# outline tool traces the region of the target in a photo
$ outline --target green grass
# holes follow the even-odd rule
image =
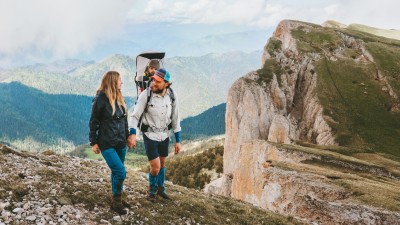
[[[304,146],[270,143],[283,151],[292,152],[300,152],[314,156],[309,159],[304,160],[300,163],[291,163],[278,161],[274,161],[272,165],[278,168],[289,171],[298,171],[321,175],[329,179],[328,183],[334,184],[342,187],[351,194],[351,198],[369,205],[383,208],[394,211],[400,211],[400,197],[399,180],[375,173],[379,171],[398,177],[400,176],[400,159],[373,153],[359,153],[363,150],[352,149],[338,146],[321,146],[304,143],[300,143]],[[348,154],[344,155],[336,152],[339,151]]]
[[[400,121],[400,114],[388,111],[388,108],[391,104],[391,100],[385,93],[381,91],[382,86],[375,78],[376,70],[374,64],[355,64],[352,60],[342,59],[335,61],[322,60],[317,63],[316,70],[318,77],[317,91],[319,99],[324,109],[324,114],[332,118],[334,122],[328,122],[336,135],[336,139],[339,145],[382,152],[400,156]]]
[[[145,166],[147,166],[148,162],[147,156],[145,155],[135,153],[134,150],[128,150],[125,160],[125,165],[130,168],[137,169],[139,169]],[[96,160],[104,160],[104,159],[101,154],[94,154],[91,148],[87,148],[84,151],[85,156],[86,154],[86,158]]]
[[[81,220],[91,224],[99,224],[102,219],[107,220],[114,224],[197,224],[265,224],[303,224],[292,217],[288,217],[233,199],[207,194],[201,191],[172,184],[168,181],[166,184],[168,192],[172,200],[166,200],[159,198],[156,203],[149,202],[146,198],[148,190],[148,182],[145,173],[127,169],[127,178],[124,183],[125,188],[124,195],[129,203],[133,206],[130,210],[130,214],[123,217],[123,221],[117,223],[113,218],[118,215],[109,209],[111,190],[109,172],[107,165],[91,160],[82,160],[78,161],[67,156],[39,154],[33,155],[18,154],[14,151],[4,152],[0,151],[2,157],[4,161],[2,171],[12,182],[0,182],[0,199],[10,199],[10,205],[4,209],[11,212],[17,207],[21,207],[26,202],[40,202],[41,205],[50,202],[52,206],[49,215],[53,218],[60,218],[56,213],[59,205],[73,205],[81,211]],[[38,175],[42,178],[33,180],[21,178],[18,173],[23,173],[28,176]],[[60,167],[49,167],[41,165],[43,161],[60,164]],[[13,154],[19,156],[18,160],[8,155]],[[25,163],[17,163],[28,157]],[[75,161],[73,166],[71,168],[71,161]],[[53,202],[56,201],[58,205]]]
[[[200,189],[204,188],[205,184],[209,183],[211,179],[211,175],[206,172],[207,171],[213,173],[221,174],[223,171],[223,153],[224,149],[222,145],[209,149],[195,155],[176,158],[171,159],[166,161],[166,168],[168,168],[166,175],[166,178],[176,184],[191,188],[196,188]],[[146,168],[143,172],[149,171]]]
[[[271,37],[273,38],[270,38],[268,42],[264,48],[271,56],[274,56],[275,52],[280,49],[281,49],[282,43],[282,41],[278,39]]]
[[[382,43],[374,42],[370,42],[372,43],[367,43],[367,47],[373,56],[379,70],[385,75],[387,80],[397,95],[400,96],[400,47],[390,45]]]
[[[268,84],[272,81],[274,73],[277,76],[278,82],[283,71],[280,66],[276,61],[275,59],[267,59],[264,64],[263,68],[256,71],[258,72],[259,77],[257,81],[258,84],[262,84],[262,82],[266,82],[264,83]]]
[[[399,39],[400,39],[400,31],[398,30],[393,30],[381,29],[367,26],[359,24],[350,24],[348,27],[348,29],[364,32],[388,38]]]
[[[304,54],[313,53],[318,53],[322,56],[320,60],[313,62],[317,76],[317,86],[315,91],[324,110],[324,116],[330,119],[326,120],[331,128],[339,145],[365,151],[371,151],[400,156],[400,113],[396,111],[391,111],[399,102],[382,90],[386,83],[377,79],[378,70],[385,76],[395,93],[400,97],[400,41],[377,36],[357,30],[335,28],[325,28],[317,26],[306,27],[302,26],[297,29],[293,30],[292,34],[296,39],[299,51]],[[364,41],[367,49],[372,55],[375,61],[361,63],[354,60],[362,54],[359,49],[344,48],[340,56],[336,56],[337,61],[328,60],[336,49],[343,48],[344,42],[339,34],[341,33]]]
[[[299,27],[298,29],[292,31],[292,35],[297,39],[297,45],[299,50],[304,53],[311,52],[321,52],[321,49],[326,49],[331,51],[337,47],[337,46],[342,45],[342,41],[340,37],[334,30],[335,29],[320,27],[316,27],[312,29],[303,27]]]

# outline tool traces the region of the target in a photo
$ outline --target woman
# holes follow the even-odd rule
[[[129,134],[128,130],[127,113],[127,109],[126,104],[121,92],[122,81],[119,73],[114,71],[108,71],[103,77],[100,86],[97,91],[96,97],[93,99],[91,115],[89,125],[90,129],[89,136],[90,144],[94,153],[97,154],[101,153],[105,160],[111,171],[112,201],[111,208],[119,214],[126,214],[127,210],[122,206],[127,205],[125,201],[122,201],[122,197],[123,183],[126,177],[126,171],[124,166],[124,162],[127,149],[126,145]]]

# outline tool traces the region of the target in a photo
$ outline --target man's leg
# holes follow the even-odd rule
[[[154,196],[157,190],[158,182],[158,176],[160,169],[160,160],[158,156],[157,158],[150,161],[150,170],[149,177],[150,191],[150,195],[153,196]]]
[[[169,138],[167,138],[167,139],[159,143],[159,147],[160,163],[161,168],[158,174],[158,189],[157,194],[165,199],[169,199],[169,197],[166,192],[165,183],[166,170],[165,163],[166,159],[168,155]]]
[[[150,139],[145,135],[143,134],[144,143],[146,151],[146,154],[148,158],[150,165],[150,171],[148,175],[150,190],[150,192],[148,198],[151,201],[155,201],[155,194],[157,190],[158,180],[158,175],[160,168],[160,161],[158,151],[158,142]]]

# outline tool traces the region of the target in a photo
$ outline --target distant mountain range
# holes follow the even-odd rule
[[[157,50],[167,52],[168,57],[185,56],[196,57],[211,53],[222,53],[236,51],[251,52],[261,50],[272,33],[273,29],[257,28],[242,27],[241,29],[224,27],[223,31],[218,27],[209,25],[193,24],[185,24],[173,25],[173,29],[171,29],[171,24],[165,23],[146,24],[146,25],[137,24],[127,29],[125,33],[117,39],[107,41],[96,46],[91,52],[83,53],[77,57],[81,59],[87,59],[99,61],[103,58],[116,54],[129,55],[129,56],[136,55],[145,50]]]
[[[226,95],[230,86],[235,80],[248,72],[256,69],[260,67],[261,50],[253,53],[233,52],[221,54],[209,54],[199,57],[175,57],[166,59],[166,68],[172,73],[173,88],[177,94],[182,118],[196,115],[206,110],[211,107],[222,103],[226,101]],[[136,87],[134,83],[135,69],[135,58],[123,55],[114,55],[98,62],[86,62],[72,59],[48,64],[40,64],[16,68],[9,70],[0,71],[0,82],[5,83],[17,81],[27,86],[35,88],[47,93],[56,94],[70,94],[90,96],[93,97],[100,83],[101,78],[104,73],[109,70],[115,70],[121,73],[124,82],[123,87],[123,92],[125,96],[135,98],[136,94]]]
[[[31,88],[16,82],[10,83],[0,83],[0,95],[1,115],[0,122],[0,142],[25,150],[33,151],[50,149],[60,152],[66,152],[72,150],[75,146],[88,143],[88,123],[90,115],[92,97],[80,95],[64,94],[49,94],[39,90]],[[197,138],[210,136],[224,133],[225,125],[225,103],[209,109],[200,115],[186,119],[182,121],[182,138],[186,140],[192,140]],[[133,98],[126,98],[128,105],[133,103]]]

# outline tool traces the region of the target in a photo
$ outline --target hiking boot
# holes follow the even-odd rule
[[[155,201],[156,203],[156,196],[153,194],[149,194],[146,198],[147,200],[154,203]]]
[[[122,205],[122,206],[126,208],[130,208],[133,206],[128,202],[126,201],[127,197],[127,195],[124,191],[122,194],[122,199],[121,197],[122,201],[121,199]]]
[[[165,199],[169,200],[170,198],[167,193],[162,191],[159,191],[158,190],[157,195],[163,198],[164,199]]]
[[[121,195],[115,195],[117,196],[113,196],[111,205],[111,209],[121,215],[123,215],[127,214],[127,209],[123,208]]]
[[[121,202],[123,207],[127,208],[131,208],[133,206],[125,200],[122,200]]]

